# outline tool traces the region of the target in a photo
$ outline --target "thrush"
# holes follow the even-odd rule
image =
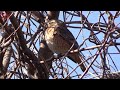
[[[45,31],[45,39],[47,44],[51,51],[52,51],[57,54],[63,54],[67,52],[68,52],[68,50],[72,47],[71,51],[72,50],[78,49],[79,46],[73,35],[67,28],[66,24],[60,20],[50,20],[49,22],[48,20],[47,26],[48,26],[46,30]],[[83,61],[82,55],[78,52],[76,53],[68,53],[67,57],[73,61],[74,62],[79,64],[80,63]],[[80,66],[81,70],[84,72],[86,69],[85,65],[82,63]]]
[[[40,44],[40,48],[38,53],[38,57],[39,61],[44,61],[45,62],[43,66],[45,70],[46,76],[47,74],[47,79],[49,79],[49,72],[52,67],[52,60],[51,59],[54,53],[50,50],[46,43],[46,41],[42,39]],[[44,65],[45,65],[45,66],[44,67]]]
[[[49,59],[52,58],[53,54],[54,54],[49,48],[47,45],[45,40],[41,40],[40,47],[38,54],[38,55],[39,60],[45,60],[48,67],[48,69],[52,68],[52,60]],[[48,60],[50,61],[47,61]]]

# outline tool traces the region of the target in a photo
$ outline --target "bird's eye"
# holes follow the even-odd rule
[[[50,26],[51,25],[55,22],[49,22]]]
[[[55,22],[50,22],[50,24],[53,24]]]

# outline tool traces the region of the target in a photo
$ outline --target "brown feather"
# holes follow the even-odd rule
[[[45,32],[45,39],[47,43],[48,46],[51,50],[52,51],[58,54],[62,53],[66,53],[71,47],[74,43],[74,46],[72,48],[72,50],[77,49],[79,46],[77,42],[72,34],[67,28],[66,26],[62,21],[58,20],[52,20],[48,23],[48,27]],[[68,57],[69,58],[76,63],[81,63],[81,61],[85,60],[83,59],[81,54],[77,53],[72,53],[74,54],[69,54]],[[81,64],[80,67],[82,70],[83,71],[87,70],[86,69],[84,64]]]
[[[80,63],[83,61],[82,58],[82,56],[78,53],[71,53],[73,54],[69,54],[68,57],[70,59],[74,62],[79,64]],[[80,66],[81,70],[84,72],[86,69],[85,65],[82,63]]]

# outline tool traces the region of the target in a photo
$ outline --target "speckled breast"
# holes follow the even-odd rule
[[[50,29],[48,33],[48,31],[46,31],[45,36],[46,41],[49,48],[55,53],[60,54],[58,53],[63,53],[67,52],[70,48],[70,46],[62,37],[57,34],[49,33],[51,32],[55,32],[51,30],[50,32]]]

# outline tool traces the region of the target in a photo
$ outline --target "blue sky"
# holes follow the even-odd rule
[[[99,18],[98,18],[100,14],[100,12],[98,11],[91,11],[91,13],[88,18],[88,21],[92,23],[95,23],[99,21]],[[83,40],[83,35],[85,40],[86,37],[87,39],[90,33],[89,30],[85,29],[83,29],[83,30],[80,34],[77,40],[78,43],[81,44]],[[120,56],[119,54],[112,54],[111,56],[113,59],[115,63],[118,68],[119,70],[120,68],[120,64],[119,60]],[[75,37],[77,36],[79,31],[81,30],[79,29],[68,28],[72,33]],[[108,50],[110,53],[114,53],[119,52],[112,46],[108,48]],[[68,63],[74,68],[78,65],[72,62],[72,61],[67,58]],[[95,46],[94,44],[89,42],[90,41],[86,41],[86,43],[88,47]],[[88,58],[90,55],[91,54],[87,51],[86,51],[84,52],[83,52],[86,58]],[[104,36],[104,34],[99,34],[97,37],[100,39],[98,40],[103,40]],[[78,17],[74,16],[72,20],[75,21],[79,21],[80,19],[80,17]],[[62,10],[59,17],[59,19],[63,21],[63,15]],[[115,21],[116,26],[119,22],[120,24],[120,17],[116,19],[115,20]],[[89,11],[83,11],[83,13],[86,17],[87,16]],[[77,68],[77,70],[75,70],[79,73],[82,73],[80,69],[81,68]],[[91,50],[91,52],[92,54],[96,53],[97,50]],[[71,24],[71,26],[81,26],[78,24]],[[106,13],[104,16],[106,20],[107,21],[108,21],[107,18],[108,17]],[[109,60],[110,65],[113,66],[113,64],[111,60]],[[71,16],[69,16],[69,18],[65,21],[69,21],[71,18]],[[101,17],[100,21],[104,23],[103,17],[102,19]],[[114,16],[115,12],[115,11],[111,11],[111,12]],[[100,62],[100,57],[99,58],[98,56],[97,61]],[[110,59],[109,55],[107,55],[108,57],[106,58]],[[117,40],[119,43],[120,39]],[[83,45],[84,48],[87,46]],[[110,69],[113,71],[114,71],[112,68]],[[93,64],[97,64],[96,62]],[[101,72],[100,70],[97,72]],[[118,48],[120,49],[119,45]],[[74,72],[73,75],[75,74]]]
[[[88,17],[88,21],[92,23],[95,23],[99,21],[99,18],[98,18],[100,14],[100,12],[98,11],[91,11],[91,13]],[[82,31],[77,39],[78,44],[81,44],[84,39],[88,38],[89,34],[90,34],[89,30],[85,29],[82,29]],[[111,56],[113,59],[118,68],[119,71],[120,68],[120,61],[119,63],[120,54],[113,54]],[[78,34],[80,30],[81,29],[78,29],[74,28],[76,29],[70,28],[68,28],[72,33],[74,35],[75,39]],[[67,61],[69,65],[73,67],[74,68],[78,65],[70,60],[71,59],[66,58]],[[116,53],[116,52],[118,53],[118,51],[112,46],[108,48],[109,53]],[[83,48],[84,46],[84,48],[88,47],[95,46],[92,42],[91,44],[87,39],[86,44],[88,46],[85,46],[85,44],[81,47]],[[30,26],[33,31],[32,33],[36,32],[37,29],[38,28],[31,24],[31,26]],[[91,56],[89,52],[87,51],[85,51],[83,52],[86,58],[89,58],[87,57]],[[72,20],[73,21],[80,21],[80,17],[78,17],[74,16]],[[63,21],[63,13],[61,10],[59,17],[59,19]],[[103,40],[104,35],[103,34],[99,34],[98,37],[100,40],[100,41]],[[82,72],[80,68],[78,67],[76,70],[78,74],[82,74]],[[116,26],[119,22],[120,24],[120,17],[116,19],[115,20],[115,21]],[[89,11],[83,11],[83,13],[86,17],[88,15]],[[110,65],[113,66],[113,65],[112,61],[111,61],[109,56],[107,54],[109,61]],[[70,24],[70,26],[82,26],[79,24]],[[91,53],[94,55],[95,54],[97,50],[91,50]],[[39,42],[37,42],[36,47],[37,45],[37,49],[39,49]],[[106,13],[104,16],[107,22],[107,17],[108,17]],[[66,21],[68,21],[72,18],[71,17],[70,15]],[[75,72],[70,75],[72,76],[76,75],[76,74]],[[111,11],[111,12],[114,16],[115,12],[115,11]],[[100,21],[104,23],[104,21],[101,17]],[[99,58],[98,56],[97,61],[100,62],[100,57]],[[26,31],[26,29],[24,26],[23,31]],[[96,69],[98,68],[95,68],[98,72],[102,72],[99,70]],[[120,42],[120,39],[117,39],[117,42]],[[69,74],[72,70],[70,67]],[[36,23],[34,23],[38,26],[40,24]],[[96,61],[94,64],[98,65],[97,64]],[[53,63],[53,66],[55,66],[55,63]],[[112,68],[110,69],[113,71],[114,71]],[[120,46],[117,47],[120,49]],[[93,72],[92,70],[89,71]],[[27,20],[26,23],[28,23]],[[36,40],[38,38],[37,36]],[[75,78],[77,78],[76,76]],[[119,26],[120,28],[120,25]],[[28,38],[29,40],[29,37]]]

